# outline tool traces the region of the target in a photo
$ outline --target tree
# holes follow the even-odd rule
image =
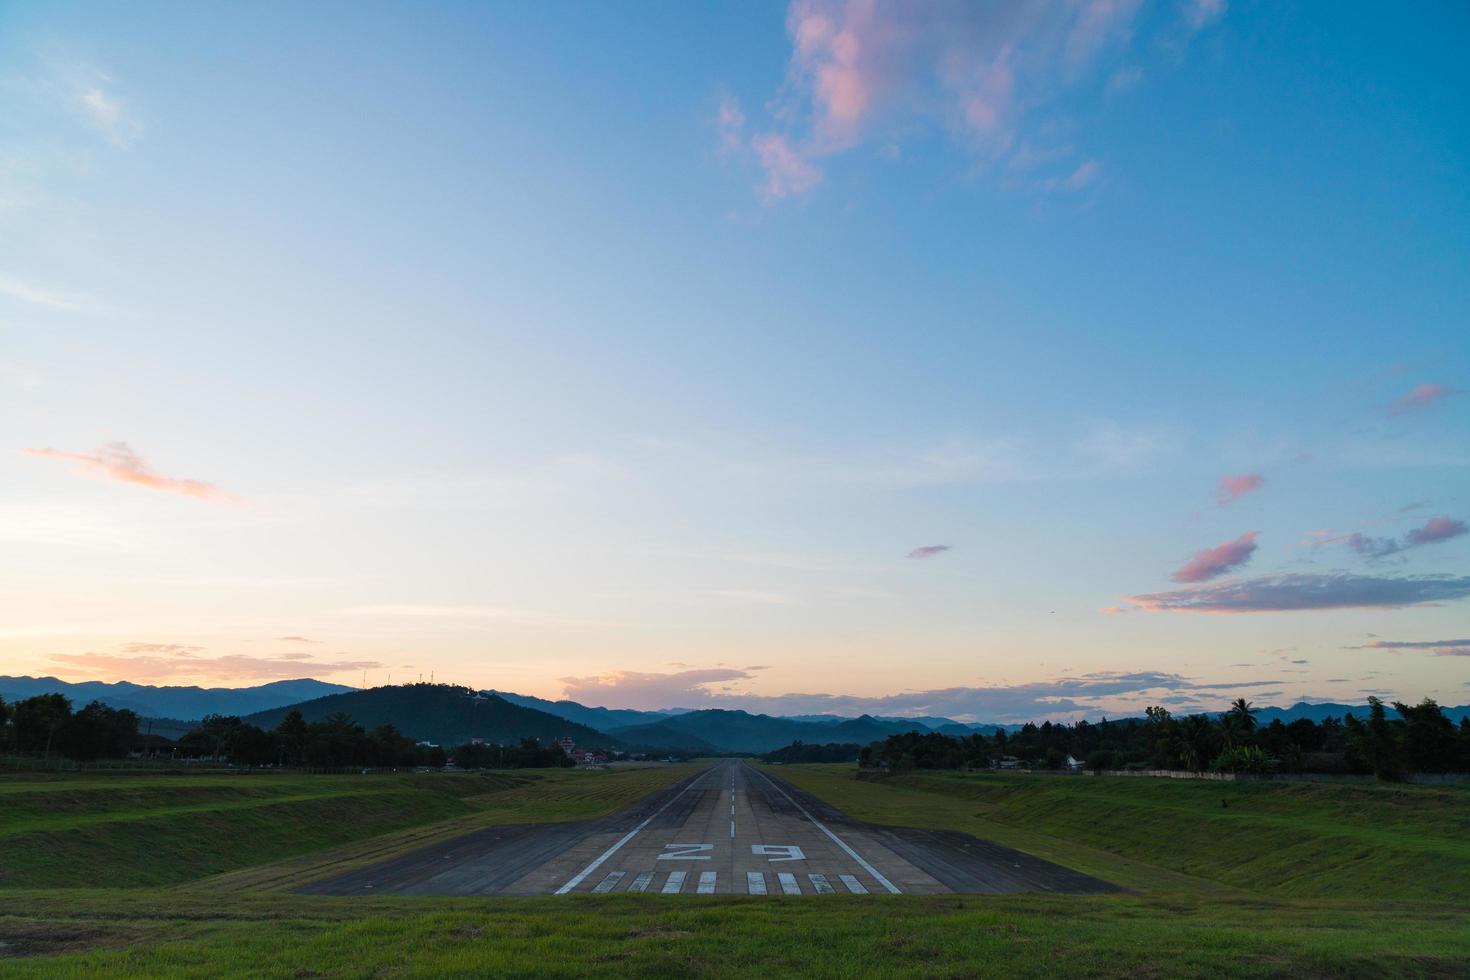
[[[1216,728],[1209,718],[1201,713],[1187,716],[1180,721],[1176,749],[1179,759],[1186,769],[1196,772],[1203,772],[1213,757],[1213,747],[1216,740]]]
[[[1231,746],[1248,741],[1251,734],[1256,728],[1255,710],[1245,698],[1236,698],[1231,707],[1222,717],[1221,722],[1226,738],[1227,745]]]
[[[310,733],[309,727],[300,710],[292,708],[281,721],[275,730],[278,753],[278,761],[284,764],[299,765],[302,761],[306,743]]]
[[[79,761],[87,762],[102,758],[122,758],[136,745],[139,719],[135,712],[125,709],[115,709],[95,700],[81,710],[70,716],[61,727],[57,740],[58,746],[67,757]]]
[[[1417,707],[1394,701],[1393,706],[1403,720],[1402,736],[1403,760],[1408,770],[1416,772],[1443,772],[1453,770],[1457,763],[1457,741],[1455,728],[1433,699],[1425,698]]]
[[[1400,780],[1403,774],[1402,755],[1398,735],[1394,725],[1386,717],[1386,711],[1381,700],[1375,696],[1370,696],[1368,700],[1370,711],[1369,721],[1365,725],[1348,715],[1348,722],[1352,753],[1378,777],[1385,780]]]
[[[23,752],[39,752],[46,756],[50,754],[56,737],[71,716],[71,703],[65,696],[56,693],[39,695],[17,702],[12,710],[12,720],[17,748]]]

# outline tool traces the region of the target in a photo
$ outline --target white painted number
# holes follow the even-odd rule
[[[798,845],[774,845],[758,844],[752,846],[752,855],[768,856],[768,860],[772,862],[805,860],[805,855]]]
[[[698,852],[713,850],[714,845],[709,843],[679,844],[665,844],[665,853],[658,855],[659,860],[711,860],[710,856]]]

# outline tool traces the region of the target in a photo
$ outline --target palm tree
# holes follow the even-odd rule
[[[1235,716],[1237,726],[1243,731],[1248,733],[1254,730],[1257,724],[1253,714],[1258,710],[1242,697],[1237,699],[1233,702],[1229,713]]]
[[[1212,757],[1212,744],[1214,736],[1214,726],[1206,715],[1194,714],[1179,720],[1176,751],[1184,765],[1192,771],[1201,772],[1207,767]]]

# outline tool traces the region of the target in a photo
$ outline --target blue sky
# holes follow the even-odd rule
[[[1470,18],[1463,5],[1299,7],[1245,2],[873,5],[836,1],[783,4],[166,6],[0,3],[0,542],[0,673],[242,684],[300,674],[369,684],[427,674],[477,685],[635,706],[726,704],[797,711],[838,707],[995,718],[1211,705],[1230,696],[1469,700],[1469,430],[1470,72],[1460,55]]]

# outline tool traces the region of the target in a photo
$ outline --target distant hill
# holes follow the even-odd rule
[[[898,721],[884,721],[865,715],[857,719],[815,722],[752,714],[741,710],[705,709],[675,715],[655,724],[613,729],[610,733],[628,742],[639,741],[651,745],[688,744],[677,740],[693,737],[709,745],[735,752],[765,753],[788,745],[795,741],[827,743],[832,742],[868,742],[916,729],[914,725]]]
[[[1350,713],[1360,720],[1367,719],[1371,710],[1368,705],[1350,705],[1338,703],[1317,703],[1299,702],[1288,708],[1272,707],[1259,708],[1255,713],[1258,724],[1265,725],[1279,719],[1288,724],[1303,717],[1319,723],[1327,717],[1341,718]],[[1442,706],[1443,714],[1457,725],[1463,717],[1470,716],[1470,705]],[[1393,719],[1400,717],[1391,706],[1386,708],[1386,717]]]
[[[588,707],[574,701],[564,700],[553,701],[509,692],[489,691],[515,704],[534,709],[584,725],[603,732],[616,728],[647,724],[656,724],[671,716],[672,712],[643,711],[630,709],[611,709],[604,707]]]
[[[245,688],[203,688],[195,686],[149,686],[124,681],[113,683],[96,681],[66,682],[54,677],[0,676],[0,697],[12,701],[43,694],[60,693],[67,697],[79,708],[96,699],[117,709],[129,709],[144,717],[197,720],[208,714],[245,715],[324,696],[353,691],[351,687],[309,679],[284,680]]]
[[[498,695],[487,695],[481,700],[472,699],[467,688],[441,684],[410,684],[337,694],[249,715],[245,720],[263,728],[274,728],[291,709],[300,710],[308,722],[318,721],[340,712],[349,715],[360,726],[370,729],[389,723],[409,737],[446,745],[462,744],[474,738],[502,744],[533,736],[544,743],[568,735],[582,746],[611,746],[617,741],[593,729],[544,712],[514,704]]]
[[[655,724],[635,725],[617,729],[615,738],[630,748],[654,750],[674,750],[717,755],[731,750],[724,746],[713,744],[695,735],[660,722]]]

